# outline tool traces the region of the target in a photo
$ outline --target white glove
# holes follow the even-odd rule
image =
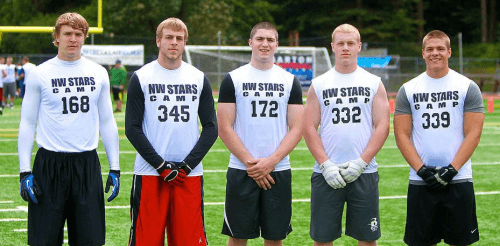
[[[336,164],[335,164],[329,160],[326,161],[320,165],[320,168],[324,177],[326,181],[331,187],[335,189],[344,188],[346,185],[346,183],[342,177]]]
[[[350,183],[354,181],[364,172],[368,165],[361,157],[354,160],[349,161],[341,164],[339,164],[340,172],[341,175],[345,181],[345,182]]]

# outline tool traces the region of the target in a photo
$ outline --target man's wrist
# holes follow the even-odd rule
[[[120,170],[116,170],[110,169],[109,173],[111,173],[116,174],[119,178],[120,176]]]
[[[20,175],[20,181],[24,180],[23,179],[33,173],[30,171],[24,171],[26,172],[21,172]]]
[[[322,167],[326,165],[333,165],[334,163],[329,159],[328,159],[319,165],[321,166],[319,167]]]

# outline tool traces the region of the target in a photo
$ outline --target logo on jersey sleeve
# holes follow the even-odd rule
[[[458,106],[459,95],[458,91],[447,91],[443,92],[423,93],[414,93],[412,96],[413,106],[416,111],[422,110],[425,111],[421,114],[422,120],[422,128],[425,129],[448,128],[450,124],[451,117],[449,111],[438,112],[434,112],[434,109],[447,109],[447,106],[451,104],[453,108]]]
[[[198,89],[196,84],[171,84],[167,85],[163,84],[149,84],[148,87],[149,94],[149,98],[150,102],[178,102],[174,105],[165,103],[158,106],[159,115],[158,116],[158,120],[161,122],[173,121],[174,122],[187,122],[191,119],[191,115],[189,110],[191,106],[187,103],[182,104],[182,102],[186,102],[186,100],[196,101],[198,98]]]

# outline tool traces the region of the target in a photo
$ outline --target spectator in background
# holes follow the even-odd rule
[[[24,74],[24,70],[22,67],[21,63],[17,63],[16,66],[16,74],[17,90],[16,95],[22,98],[23,95],[20,94],[24,93],[23,87],[24,85],[24,78],[25,78]]]
[[[26,56],[24,56],[21,62],[22,66],[20,70],[18,70],[19,79],[18,81],[21,81],[22,79],[22,83],[20,82],[19,82],[20,92],[19,96],[22,98],[24,97],[25,89],[25,83],[26,79],[30,73],[36,66],[35,64],[29,62],[29,58]]]
[[[122,107],[123,95],[124,85],[126,81],[127,76],[127,72],[123,66],[122,65],[120,60],[117,60],[114,67],[109,71],[110,79],[110,83],[112,87],[113,95],[114,99],[116,103],[116,108],[114,112],[120,112],[122,111]]]
[[[3,103],[3,83],[4,79],[3,72],[5,65],[5,59],[4,57],[0,57],[0,115],[3,114],[3,110],[4,106]]]
[[[3,85],[4,88],[3,93],[3,104],[8,107],[12,109],[14,105],[14,102],[16,90],[16,75],[15,70],[16,66],[12,63],[12,57],[7,57],[6,62],[6,63],[2,72],[3,78],[4,78]],[[6,101],[10,95],[10,104],[8,105]]]

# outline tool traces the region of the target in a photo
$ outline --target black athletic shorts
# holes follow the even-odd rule
[[[29,204],[28,211],[28,245],[59,245],[63,244],[65,220],[67,220],[68,241],[69,245],[105,245],[105,219],[103,186],[99,159],[95,150],[78,153],[63,153],[50,151],[40,148],[37,152],[33,167],[34,178],[42,190],[42,196],[38,204]]]
[[[342,218],[345,204],[347,204],[346,211],[345,234],[359,241],[374,241],[379,239],[381,235],[379,208],[379,191],[378,187],[379,179],[378,172],[362,174],[353,182],[340,189],[333,189],[326,181],[322,174],[313,172],[311,179],[311,215],[310,236],[315,241],[325,243],[333,241],[341,237],[342,233]]]
[[[437,244],[443,239],[446,244],[455,245],[469,245],[479,240],[479,234],[476,213],[476,207],[473,186],[473,182],[465,182],[461,183],[449,184],[444,191],[436,192],[428,191],[425,185],[417,185],[409,184],[408,190],[406,226],[404,239],[405,243],[412,246]]]
[[[224,220],[222,234],[235,238],[242,239],[250,239],[257,238],[261,234],[264,239],[269,240],[283,240],[292,231],[291,222],[291,213],[292,209],[291,200],[291,169],[269,173],[276,183],[270,189],[266,190],[259,187],[255,181],[248,175],[246,170],[242,170],[229,168],[227,174],[226,196],[225,203]]]
[[[120,89],[119,86],[112,86],[113,97],[115,101],[119,100],[122,101],[123,99],[123,90]]]

